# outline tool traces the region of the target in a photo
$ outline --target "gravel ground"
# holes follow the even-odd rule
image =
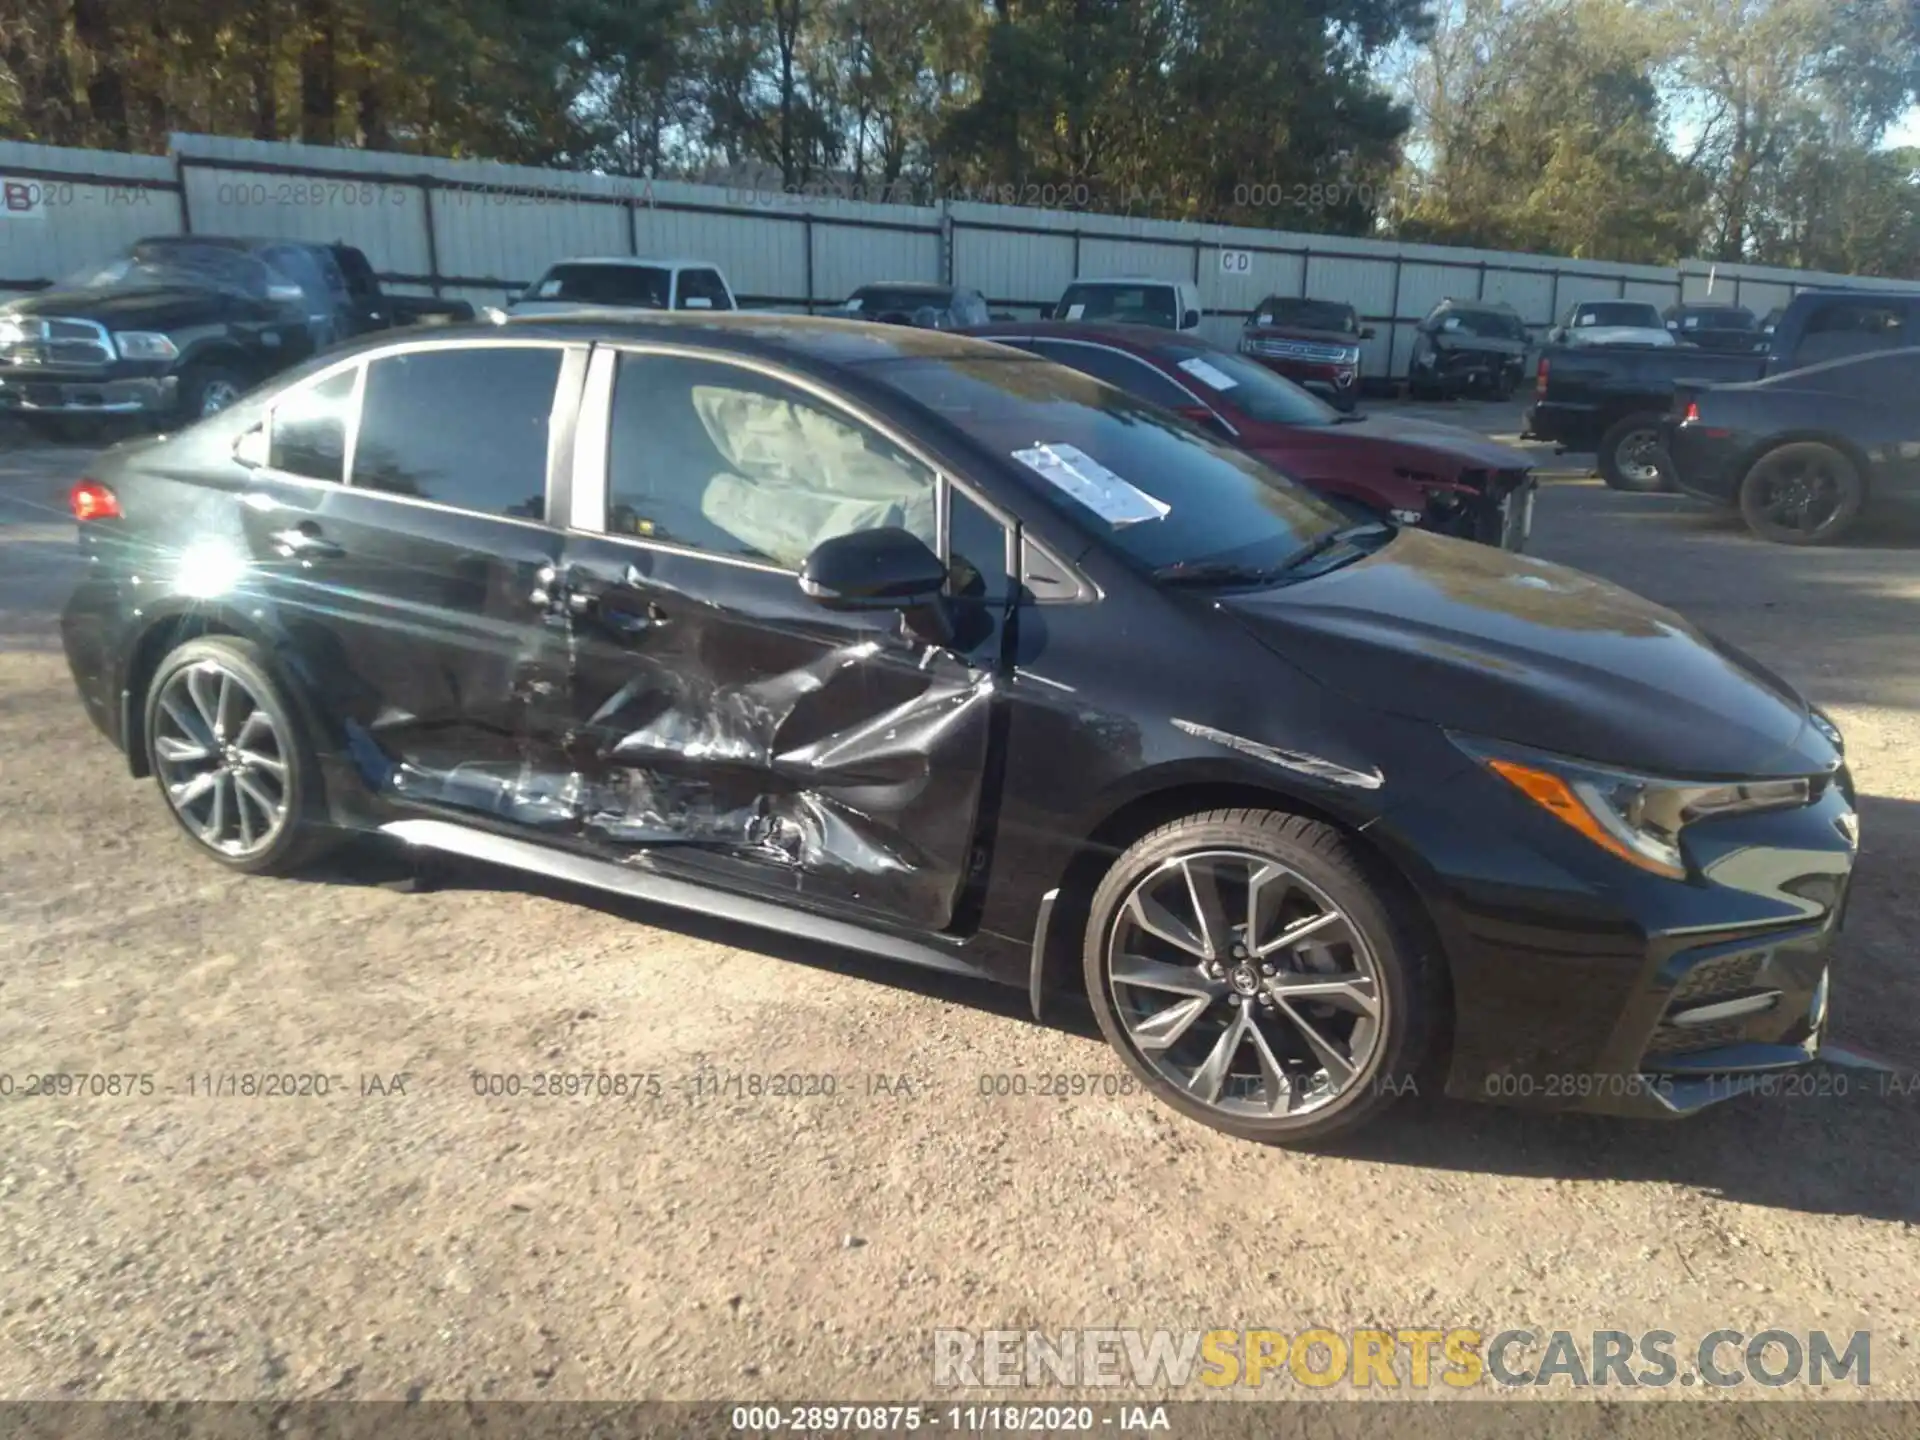
[[[1683,1124],[1533,1116],[1418,1097],[1344,1154],[1293,1155],[1224,1139],[1137,1095],[1058,1101],[983,1096],[982,1077],[1122,1073],[1083,1015],[1044,1028],[1024,1017],[1022,997],[478,869],[455,870],[441,889],[409,894],[377,855],[301,880],[240,880],[200,861],[80,714],[53,630],[73,565],[60,496],[86,455],[0,438],[0,1071],[150,1074],[153,1093],[0,1103],[0,1396],[20,1398],[930,1398],[935,1329],[1430,1327],[1673,1330],[1684,1348],[1713,1329],[1871,1332],[1873,1395],[1918,1399],[1920,1102],[1855,1071],[1846,1097],[1747,1099]],[[1801,681],[1846,727],[1863,795],[1864,856],[1835,978],[1835,1039],[1902,1062],[1920,1054],[1920,989],[1910,937],[1920,908],[1920,572],[1911,538],[1813,554],[1765,546],[1681,501],[1556,482],[1539,503],[1534,548],[1672,603]],[[658,1101],[481,1098],[470,1076],[560,1069],[659,1076]],[[679,1083],[703,1074],[832,1074],[834,1098],[718,1096]],[[329,1076],[327,1097],[206,1096],[204,1081],[263,1072]],[[1440,411],[1504,434],[1513,410]]]

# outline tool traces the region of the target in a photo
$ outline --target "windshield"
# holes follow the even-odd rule
[[[551,268],[543,278],[521,298],[531,300],[554,300],[606,306],[666,309],[669,304],[671,273],[665,269],[651,266],[562,264]]]
[[[1756,328],[1756,321],[1752,313],[1742,308],[1716,308],[1678,312],[1682,328],[1739,331],[1749,331]]]
[[[1359,329],[1357,317],[1352,307],[1335,302],[1289,297],[1272,296],[1262,301],[1254,313],[1254,324],[1294,327],[1357,334]]]
[[[1456,330],[1484,338],[1523,340],[1527,338],[1525,327],[1517,316],[1495,311],[1459,309],[1451,309],[1435,316],[1432,323],[1436,328]]]
[[[1108,321],[1178,328],[1175,289],[1170,284],[1070,284],[1053,318],[1061,320]]]
[[[1651,304],[1628,302],[1600,302],[1578,306],[1573,324],[1577,327],[1631,327],[1661,329],[1663,325],[1658,310]]]
[[[1191,387],[1254,420],[1269,423],[1297,426],[1321,426],[1339,423],[1340,413],[1313,395],[1260,364],[1232,352],[1200,347],[1168,346],[1161,353],[1176,364]]]
[[[1238,450],[1216,442],[1184,420],[1073,370],[1012,352],[1003,357],[883,360],[864,367],[876,379],[930,409],[992,452],[1013,462],[1032,494],[1130,560],[1149,570],[1177,563],[1219,562],[1264,567],[1278,565],[1307,543],[1348,523],[1348,518],[1311,492]]]
[[[69,288],[117,287],[124,288],[180,285],[221,290],[255,299],[266,299],[269,285],[292,285],[292,281],[249,251],[229,246],[161,241],[141,242],[104,264],[94,264],[68,277],[62,284]]]
[[[950,301],[950,293],[942,290],[906,287],[868,286],[856,290],[847,300],[845,308],[867,317],[877,318],[883,315],[900,314],[910,316],[917,310],[929,307],[939,310],[947,309]]]

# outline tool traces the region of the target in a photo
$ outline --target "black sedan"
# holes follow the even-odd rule
[[[177,434],[113,450],[71,492],[87,566],[62,627],[84,708],[203,856],[241,872],[285,873],[343,837],[368,833],[1026,989],[1035,1008],[1080,985],[1135,1082],[1193,1118],[1252,1139],[1309,1142],[1363,1122],[1444,1053],[1454,1094],[1533,1105],[1682,1114],[1816,1056],[1825,1026],[1828,952],[1855,858],[1854,810],[1838,732],[1785,683],[1665,610],[1587,576],[1475,544],[1351,518],[1189,422],[1039,357],[938,332],[789,317],[578,314],[356,344]]]
[[[1663,435],[1674,484],[1691,495],[1739,510],[1754,534],[1778,543],[1816,545],[1839,541],[1871,509],[1912,509],[1920,499],[1920,418],[1913,405],[1920,388],[1920,348],[1839,359],[1748,383],[1680,389]]]

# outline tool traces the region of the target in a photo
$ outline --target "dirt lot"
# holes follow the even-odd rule
[[[0,1102],[0,1395],[15,1397],[929,1398],[931,1332],[950,1327],[1670,1329],[1687,1345],[1712,1329],[1871,1332],[1873,1395],[1920,1398],[1920,1100],[1855,1071],[1846,1097],[1746,1099],[1682,1125],[1529,1116],[1423,1098],[1405,1104],[1351,1153],[1304,1157],[1219,1138],[1138,1095],[1062,1102],[983,1096],[982,1077],[1120,1073],[1083,1018],[1037,1027],[1018,997],[475,869],[435,892],[404,894],[373,857],[300,881],[237,880],[192,856],[149,785],[131,781],[76,706],[53,626],[73,566],[61,495],[85,456],[0,438],[0,1071],[151,1074],[153,1094]],[[1767,547],[1681,501],[1558,482],[1542,493],[1534,548],[1671,602],[1802,682],[1845,726],[1864,794],[1862,873],[1836,970],[1835,1039],[1903,1062],[1920,1055],[1920,986],[1912,942],[1920,912],[1920,548],[1909,538],[1814,554]],[[669,1088],[656,1102],[478,1097],[471,1076],[557,1070],[657,1075]],[[707,1073],[832,1073],[839,1095],[799,1100],[688,1093],[675,1082]],[[328,1098],[206,1097],[204,1081],[270,1071],[331,1076]]]

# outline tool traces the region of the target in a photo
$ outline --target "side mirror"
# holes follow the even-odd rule
[[[1195,309],[1189,309],[1184,312],[1180,329],[1193,329],[1199,325],[1201,317],[1200,312]]]
[[[261,468],[266,465],[270,457],[269,442],[266,425],[262,422],[250,428],[237,437],[233,445],[232,453],[235,462],[249,469]]]
[[[800,590],[825,608],[838,611],[909,609],[932,604],[940,598],[948,577],[945,565],[923,541],[904,529],[892,527],[839,535],[821,542],[806,558],[799,577]]]
[[[1049,304],[1038,307],[1038,319],[1045,321],[1053,319],[1054,306]]]
[[[1371,340],[1375,338],[1377,333],[1375,328],[1370,326],[1361,328],[1359,334],[1359,338],[1363,341]]]

